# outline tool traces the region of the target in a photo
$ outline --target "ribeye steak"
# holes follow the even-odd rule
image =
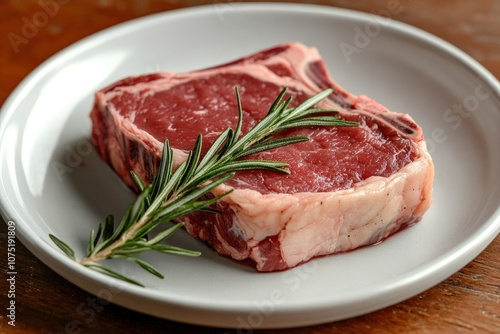
[[[261,171],[239,172],[232,180],[216,188],[215,195],[231,187],[236,190],[216,204],[221,214],[198,212],[183,218],[188,232],[204,241],[219,253],[237,260],[252,260],[258,271],[284,270],[319,256],[342,252],[377,243],[403,228],[420,220],[431,204],[434,165],[427,151],[422,130],[409,115],[390,111],[370,98],[351,94],[334,82],[317,50],[298,43],[286,43],[220,66],[183,74],[164,72],[127,78],[97,92],[91,118],[93,122],[92,141],[100,155],[131,188],[135,186],[128,171],[133,170],[146,182],[151,182],[157,168],[165,137],[174,149],[176,165],[186,158],[186,150],[192,149],[196,136],[201,133],[204,137],[205,149],[228,126],[236,127],[237,109],[234,87],[239,87],[244,113],[244,132],[267,114],[271,103],[285,86],[296,105],[327,87],[335,90],[319,107],[338,110],[342,118],[359,122],[360,127],[308,127],[281,132],[280,136],[303,135],[310,137],[309,141],[258,154],[251,157],[289,162],[290,175]]]

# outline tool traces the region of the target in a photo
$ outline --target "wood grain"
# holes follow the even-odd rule
[[[0,56],[0,102],[2,103],[23,78],[43,61],[66,46],[95,32],[123,21],[160,11],[204,4],[236,6],[238,2],[217,1],[148,0],[144,1],[108,0],[75,1],[61,0],[54,7],[54,0],[11,0],[0,2],[0,34],[2,41]],[[252,333],[407,333],[470,333],[500,333],[500,238],[497,237],[483,253],[461,270],[440,284],[412,298],[393,306],[366,315],[343,321],[304,328],[281,330],[257,330]],[[5,308],[8,304],[6,277],[2,276],[0,282],[1,296],[0,333],[239,333],[235,330],[200,327],[173,322],[137,313],[112,304],[100,303],[96,298],[66,281],[38,260],[18,240],[16,247],[17,278],[16,283],[16,327],[8,326]],[[336,0],[324,1],[318,3],[385,15],[421,28],[441,37],[465,51],[489,69],[496,77],[500,78],[500,1],[490,0],[473,1],[389,0],[358,1]],[[0,223],[0,268],[7,268],[7,226]],[[36,31],[23,31],[24,22],[38,20]],[[46,23],[41,13],[46,12]],[[24,39],[15,39],[14,34]]]

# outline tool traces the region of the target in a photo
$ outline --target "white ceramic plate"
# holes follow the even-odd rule
[[[125,23],[86,38],[52,57],[25,79],[4,105],[0,115],[0,198],[4,218],[15,222],[19,239],[40,259],[65,278],[88,291],[120,305],[156,316],[190,323],[246,329],[311,325],[360,315],[404,300],[442,281],[473,259],[493,240],[500,230],[500,102],[500,88],[496,79],[468,56],[438,38],[390,19],[331,8],[304,5],[220,3],[216,5],[164,13]],[[96,90],[125,76],[161,70],[182,72],[214,65],[287,41],[299,41],[319,49],[336,80],[347,89],[357,94],[366,94],[396,111],[410,113],[423,128],[436,166],[434,205],[420,223],[395,235],[379,245],[344,254],[322,258],[285,272],[260,274],[217,255],[181,231],[170,242],[204,252],[200,259],[150,254],[144,256],[167,275],[162,281],[129,264],[113,263],[114,267],[146,284],[147,289],[124,284],[76,265],[58,250],[47,237],[52,232],[83,254],[89,231],[109,213],[121,215],[133,196],[98,157],[89,144],[90,121],[88,116]]]

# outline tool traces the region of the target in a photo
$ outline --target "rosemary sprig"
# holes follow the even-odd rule
[[[202,138],[199,134],[193,149],[189,154],[187,160],[174,171],[173,166],[173,152],[167,140],[164,144],[163,153],[158,171],[151,184],[145,185],[135,173],[131,172],[134,179],[141,191],[115,229],[113,216],[108,216],[104,224],[100,224],[97,231],[91,231],[85,257],[77,261],[73,249],[54,235],[49,235],[53,242],[69,257],[82,265],[94,270],[125,281],[142,286],[142,284],[99,263],[106,259],[122,259],[131,260],[150,273],[160,278],[165,277],[157,269],[135,255],[148,251],[187,256],[199,256],[199,252],[164,244],[162,242],[184,225],[180,221],[151,237],[153,230],[163,223],[177,221],[184,215],[197,210],[203,210],[218,213],[209,207],[231,191],[209,199],[202,197],[218,186],[232,178],[236,171],[261,169],[285,173],[287,164],[283,162],[264,160],[240,159],[252,154],[308,140],[307,136],[273,139],[272,135],[280,130],[305,126],[356,126],[358,123],[341,120],[337,115],[328,115],[336,111],[312,108],[318,103],[331,94],[332,90],[326,90],[310,98],[295,108],[289,108],[292,98],[284,99],[286,88],[282,91],[271,106],[267,116],[245,134],[242,133],[242,110],[239,92],[236,87],[236,96],[238,107],[238,121],[235,129],[229,128],[222,132],[202,158],[201,156]]]

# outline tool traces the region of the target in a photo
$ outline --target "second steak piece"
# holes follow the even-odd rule
[[[234,87],[238,86],[242,99],[244,132],[265,116],[272,102],[285,86],[295,105],[326,88],[334,88],[334,93],[317,107],[338,110],[343,119],[360,122],[360,127],[302,128],[281,132],[280,136],[302,135],[310,137],[309,141],[254,155],[253,159],[271,159],[289,163],[290,175],[261,171],[240,172],[230,181],[216,189],[214,195],[234,187],[233,192],[216,204],[222,214],[197,212],[184,217],[187,231],[206,242],[220,254],[239,260],[251,260],[258,271],[275,271],[290,268],[316,257],[351,250],[361,246],[375,244],[407,226],[419,221],[430,206],[434,173],[433,163],[427,151],[422,130],[409,115],[391,112],[367,96],[355,96],[343,89],[332,80],[317,50],[297,43],[288,43],[245,57],[234,62],[205,70],[182,74],[164,72],[125,79],[96,93],[95,104],[91,114],[93,123],[92,140],[100,155],[130,187],[135,187],[128,171],[133,170],[146,182],[151,182],[159,161],[163,142],[167,137],[175,152],[175,159],[178,164],[186,158],[185,150],[191,150],[198,133],[204,135],[205,150],[227,126],[236,127],[237,109]]]

